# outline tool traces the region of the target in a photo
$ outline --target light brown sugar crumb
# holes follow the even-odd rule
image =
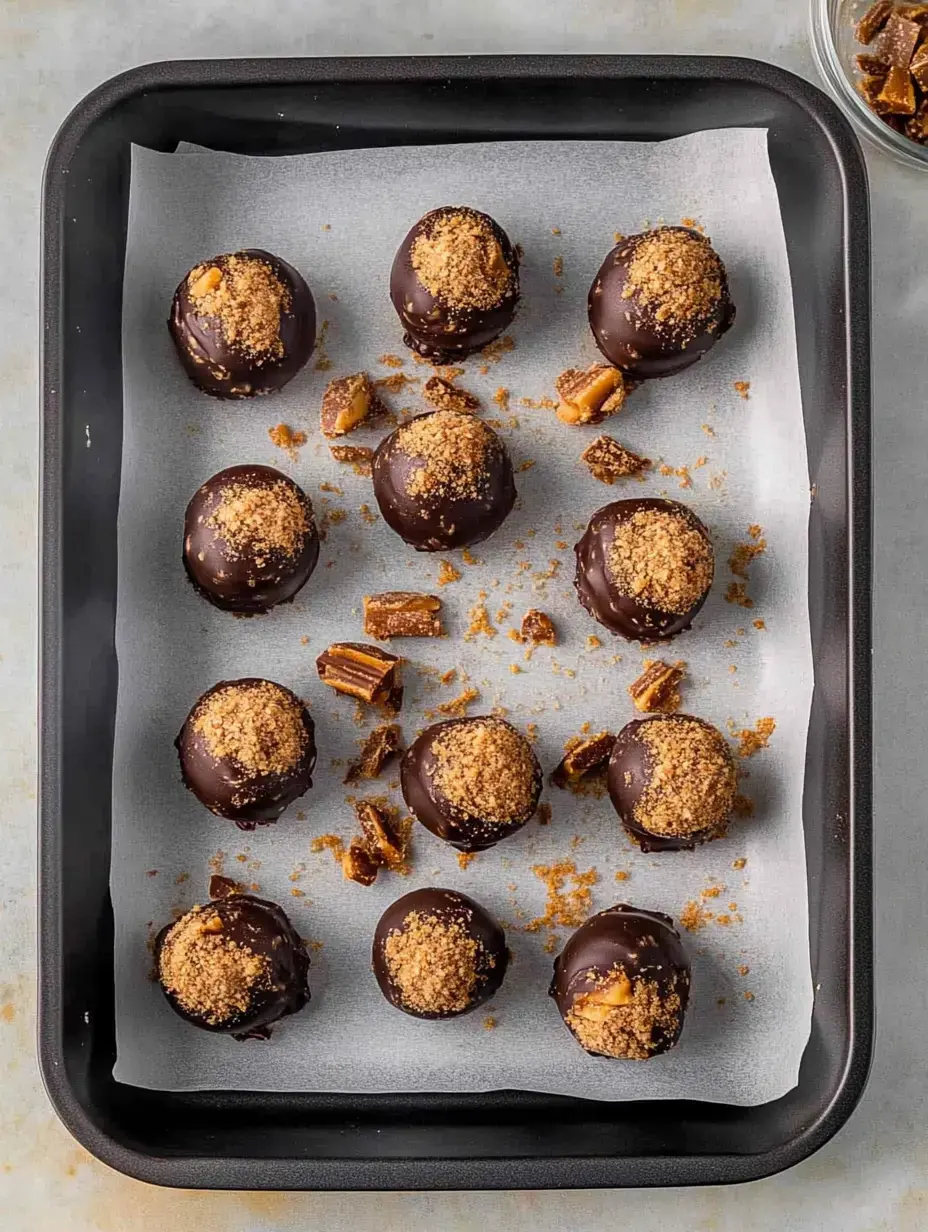
[[[749,542],[735,545],[729,558],[729,568],[733,574],[744,579],[748,579],[748,569],[754,559],[765,552],[767,545],[762,528],[755,524],[748,528]]]
[[[498,1024],[496,1016],[488,1015],[483,1018],[483,1027],[487,1030],[492,1030],[496,1028]]]
[[[336,862],[341,865],[345,851],[344,843],[340,836],[333,834],[324,834],[316,836],[311,840],[310,849],[313,854],[318,854],[326,850],[331,852]]]
[[[284,423],[280,423],[268,429],[268,434],[273,444],[287,453],[291,460],[297,460],[299,456],[298,450],[307,442],[307,433],[295,430]]]
[[[405,365],[403,358],[396,354],[392,353],[386,353],[378,356],[378,362],[382,365],[394,369],[401,368]]]
[[[634,817],[643,828],[657,834],[692,834],[722,825],[730,815],[736,789],[736,775],[730,748],[721,733],[711,726],[684,716],[646,722],[638,729],[638,739],[645,743],[650,769],[649,780],[634,808]]]
[[[483,347],[480,352],[487,365],[498,363],[504,355],[515,349],[514,339],[509,335],[504,335]],[[488,369],[484,366],[481,371],[484,375]]]
[[[487,485],[487,465],[491,456],[499,451],[500,445],[492,430],[472,415],[446,411],[438,411],[432,414],[416,418],[401,428],[397,444],[404,454],[420,463],[410,471],[405,487],[408,495],[457,500],[478,499]]]
[[[503,414],[508,413],[510,401],[510,393],[508,389],[500,385],[496,390],[493,396],[493,400],[500,409]]]
[[[391,931],[384,942],[384,953],[389,974],[405,1006],[423,1013],[448,1013],[459,1012],[469,1007],[474,999],[482,947],[468,932],[461,921],[413,911],[405,917],[402,928]]]
[[[475,566],[479,565],[483,562],[471,552],[469,548],[464,548],[462,551],[461,556],[464,563],[469,566]]]
[[[280,336],[280,315],[290,307],[290,293],[271,267],[258,257],[234,255],[219,258],[219,264],[197,266],[188,276],[187,293],[198,314],[216,319],[225,340],[231,347],[247,355],[258,357],[275,357],[284,351]]]
[[[754,601],[747,593],[746,582],[732,582],[727,586],[725,597],[728,603],[749,609],[754,607]]]
[[[468,709],[480,696],[478,689],[468,685],[456,698],[443,702],[438,706],[437,711],[445,717],[462,717],[466,714]]]
[[[470,609],[469,616],[469,626],[464,635],[464,639],[469,641],[481,635],[491,638],[495,637],[498,632],[492,622],[485,602],[486,596],[485,592],[480,592],[479,602]]]
[[[757,618],[752,623],[754,628],[758,630],[765,630],[767,626],[763,618]]]
[[[298,555],[311,528],[311,517],[294,486],[281,479],[270,483],[250,484],[234,480],[221,488],[217,504],[206,519],[206,525],[216,530],[228,548],[226,554],[229,559],[236,559],[242,553],[259,556],[265,553],[277,553],[291,558]]]
[[[714,917],[714,913],[705,909],[699,900],[690,900],[684,906],[680,913],[679,918],[681,925],[689,932],[694,933],[706,926]]]
[[[585,1049],[596,1054],[632,1060],[646,1060],[654,1051],[662,1034],[674,1035],[678,1029],[682,1007],[674,976],[673,991],[662,993],[656,981],[637,978],[632,982],[620,964],[597,980],[593,989],[576,997],[566,1017],[567,1024]]]
[[[456,856],[458,864],[461,870],[465,871],[476,857],[477,853],[475,852],[457,852]]]
[[[530,816],[534,809],[538,788],[538,775],[535,761],[526,739],[504,721],[486,718],[445,727],[432,742],[434,785],[454,808],[470,816],[476,816],[492,824],[506,824]]]
[[[608,552],[608,567],[617,588],[633,596],[644,606],[680,615],[689,611],[711,585],[714,572],[713,547],[703,532],[685,515],[675,510],[640,510],[618,524]]]
[[[462,209],[451,212],[438,213],[429,218],[411,247],[410,260],[420,282],[440,301],[453,308],[486,310],[497,306],[513,288],[513,275],[496,233],[486,218],[470,210]]]
[[[688,334],[694,325],[703,321],[715,311],[722,294],[722,269],[720,261],[706,238],[689,232],[662,228],[638,241],[629,260],[623,299],[635,295],[643,306],[649,309],[658,323]]]
[[[437,581],[437,586],[444,586],[456,582],[461,578],[462,574],[451,561],[442,559],[439,563],[439,571]]]
[[[159,974],[161,981],[185,1011],[214,1026],[247,1012],[257,992],[270,986],[270,966],[267,959],[227,936],[223,917],[198,906],[180,918],[167,935],[159,956]]]
[[[213,691],[197,706],[192,719],[193,730],[202,736],[209,754],[217,760],[230,758],[250,774],[284,774],[296,767],[309,738],[303,721],[302,707],[296,698],[271,682],[260,681],[254,684],[233,684]]]
[[[544,883],[547,897],[544,914],[526,923],[525,931],[533,932],[560,927],[565,928],[578,928],[588,917],[592,909],[592,888],[600,879],[595,867],[579,873],[574,862],[566,859],[550,865],[533,865],[532,873]]]
[[[750,394],[749,392],[751,383],[748,381],[741,380],[733,382],[733,388],[743,400],[749,400]]]
[[[743,758],[751,757],[760,750],[768,747],[769,740],[776,727],[776,720],[770,716],[757,719],[753,729],[742,729],[736,733],[738,741],[738,755]]]
[[[625,870],[617,870],[615,874],[615,880],[620,883],[629,880],[631,875],[629,871]]]

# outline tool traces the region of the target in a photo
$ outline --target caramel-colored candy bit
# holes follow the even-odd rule
[[[889,71],[881,92],[877,97],[877,104],[884,109],[884,114],[897,115],[912,115],[915,111],[915,94],[913,81],[907,69],[894,65]]]
[[[907,69],[910,63],[922,33],[921,26],[894,13],[888,19],[875,44],[875,51],[878,58],[890,66]]]
[[[677,688],[685,673],[685,664],[681,662],[671,665],[659,660],[648,665],[643,673],[627,689],[637,709],[643,712],[655,712],[672,713],[680,707],[680,696]]]
[[[860,71],[868,76],[884,79],[888,71],[889,65],[875,55],[866,53],[862,53],[855,56],[855,61],[857,66]]]
[[[387,703],[398,686],[397,677],[401,659],[374,646],[354,643],[334,643],[317,658],[317,670],[323,683],[367,703]]]
[[[219,267],[213,266],[197,277],[196,281],[190,286],[189,291],[191,298],[196,299],[201,298],[217,288],[222,281],[223,276],[222,271]]]
[[[613,1009],[633,1003],[634,997],[631,982],[623,971],[617,977],[601,987],[577,998],[572,1007],[572,1014],[589,1021],[604,1022]]]
[[[405,857],[404,844],[383,811],[369,801],[358,801],[354,806],[370,855],[376,863],[395,868],[403,864]]]
[[[928,42],[918,50],[909,67],[909,71],[922,92],[928,93]]]
[[[378,865],[362,841],[353,840],[342,857],[342,867],[344,878],[365,886],[373,885],[377,877]]]
[[[218,933],[223,931],[223,921],[219,915],[212,915],[209,919],[204,921],[201,927],[201,931],[205,933]]]
[[[349,768],[343,781],[348,784],[364,779],[373,779],[377,777],[389,759],[400,750],[401,742],[401,731],[397,724],[383,724],[371,731],[365,741],[358,761]]]
[[[364,630],[366,634],[380,640],[396,637],[440,637],[443,632],[440,615],[442,602],[435,596],[413,592],[388,592],[364,597]]]
[[[423,388],[423,396],[435,409],[454,411],[461,413],[472,413],[480,407],[480,401],[476,395],[458,387],[451,382],[437,375],[433,375],[426,382]]]
[[[333,380],[328,386],[323,396],[321,414],[321,430],[325,436],[331,438],[349,433],[361,423],[370,413],[375,402],[373,385],[367,373],[363,372]]]
[[[855,35],[858,42],[868,46],[888,20],[893,10],[892,0],[876,0],[858,22],[855,28]]]
[[[341,463],[347,463],[352,465],[356,473],[370,476],[372,467],[373,450],[366,446],[334,445],[329,447],[333,459]]]
[[[857,81],[856,86],[857,90],[872,109],[879,114],[880,106],[878,99],[885,81],[885,75],[878,77],[866,77]]]
[[[604,764],[611,752],[616,737],[610,732],[604,731],[580,741],[569,750],[551,776],[552,783],[559,787],[565,787],[581,778],[588,773]]]
[[[556,633],[553,623],[547,614],[537,609],[529,609],[522,618],[520,630],[522,639],[537,645],[545,645],[552,646],[556,644]]]
[[[925,28],[928,24],[928,4],[905,4],[897,6],[896,11],[900,16]]]
[[[928,145],[928,100],[921,103],[915,115],[907,121],[905,128],[906,135],[912,140]]]
[[[596,438],[583,452],[580,456],[581,461],[585,462],[594,478],[611,486],[618,479],[635,473],[650,466],[650,460],[635,454],[608,435],[603,435]]]
[[[597,423],[619,410],[625,401],[626,393],[622,371],[608,365],[595,364],[586,370],[572,369],[565,370],[554,381],[560,400],[557,410],[558,417],[564,422],[570,424]]]

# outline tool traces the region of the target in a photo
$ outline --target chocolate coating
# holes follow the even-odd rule
[[[689,715],[655,715],[629,722],[619,733],[613,746],[607,769],[607,786],[611,801],[627,833],[645,853],[668,851],[693,850],[698,844],[719,837],[724,829],[725,819],[702,830],[678,835],[653,833],[642,826],[635,816],[635,808],[652,778],[653,765],[649,749],[639,735],[645,724],[657,722],[666,724],[686,719],[714,730],[711,724]]]
[[[280,315],[279,337],[282,347],[279,353],[251,354],[226,340],[217,318],[201,315],[189,296],[189,270],[174,293],[168,327],[182,365],[190,379],[204,392],[222,399],[240,399],[278,391],[296,376],[309,359],[315,346],[316,317],[314,300],[307,284],[298,271],[280,258],[261,249],[247,249],[233,254],[224,254],[204,263],[204,267],[227,269],[229,256],[258,259],[268,266],[289,292],[290,304]]]
[[[270,967],[270,987],[256,989],[249,1007],[246,1011],[220,1023],[209,1022],[185,1009],[161,980],[161,952],[166,939],[178,922],[169,923],[158,933],[155,944],[155,962],[164,995],[173,1010],[186,1021],[204,1030],[231,1035],[237,1039],[265,1039],[269,1037],[271,1024],[302,1009],[311,1000],[308,979],[309,958],[303,943],[284,911],[275,903],[248,895],[235,895],[206,903],[204,910],[222,919],[224,936],[268,960]]]
[[[391,1005],[414,1017],[431,1020],[451,1019],[470,1012],[493,997],[500,987],[506,974],[510,956],[503,930],[491,915],[477,902],[463,893],[442,888],[426,888],[414,891],[395,901],[382,915],[376,927],[372,950],[372,969],[382,993]],[[401,990],[391,976],[384,948],[388,935],[405,929],[407,917],[414,913],[437,917],[441,920],[460,923],[471,938],[479,943],[476,962],[477,978],[473,999],[465,1009],[447,1012],[434,1012],[413,1008],[404,1003]]]
[[[617,967],[621,967],[632,984],[638,978],[656,982],[661,997],[676,993],[681,1003],[674,1029],[655,1023],[649,1052],[652,1057],[665,1052],[675,1045],[681,1034],[690,990],[690,964],[673,920],[665,914],[619,904],[593,916],[574,933],[554,963],[554,976],[549,990],[569,1030],[574,1033],[567,1018],[578,998],[594,991],[599,982]]]
[[[480,495],[472,498],[430,497],[424,493],[411,494],[406,490],[410,477],[423,466],[423,459],[406,453],[403,444],[405,431],[414,420],[402,424],[381,442],[374,455],[372,469],[374,495],[384,520],[404,541],[420,551],[444,551],[476,544],[486,539],[502,524],[514,505],[516,492],[511,459],[504,443],[492,429],[485,425],[491,440]],[[422,419],[441,412],[431,412],[415,418]]]
[[[576,564],[575,584],[581,604],[594,618],[611,632],[632,640],[655,641],[668,640],[690,627],[693,619],[702,607],[709,592],[709,587],[685,614],[672,613],[644,605],[637,597],[619,590],[611,575],[607,563],[617,527],[639,512],[651,510],[681,513],[711,543],[708,530],[688,507],[678,502],[661,498],[638,498],[612,502],[594,513],[582,538],[575,546]]]
[[[257,825],[275,822],[289,805],[311,788],[316,756],[313,720],[298,698],[284,686],[276,685],[299,705],[306,739],[301,756],[295,766],[285,773],[252,774],[231,757],[216,759],[210,751],[202,734],[194,729],[193,720],[199,706],[214,693],[230,687],[247,687],[265,683],[259,678],[243,678],[236,680],[219,682],[200,697],[190,712],[175,742],[179,757],[183,782],[210,812],[235,822],[240,829],[251,830]]]
[[[429,212],[412,227],[397,251],[391,271],[390,292],[392,302],[404,329],[403,343],[434,363],[446,363],[461,359],[496,339],[512,322],[519,299],[518,256],[505,232],[491,217],[468,207],[446,206]],[[437,216],[466,212],[486,221],[501,247],[505,262],[512,274],[511,288],[495,307],[485,309],[453,307],[440,301],[420,282],[411,260],[413,244]]]
[[[434,742],[441,732],[453,727],[480,722],[475,718],[460,718],[436,723],[426,728],[409,748],[403,757],[400,768],[401,789],[405,802],[418,821],[432,833],[459,851],[470,853],[485,850],[520,830],[530,819],[536,810],[543,783],[541,769],[527,741],[526,746],[533,762],[535,779],[531,807],[521,815],[501,824],[463,811],[448,800],[435,781],[436,760],[434,752]],[[507,727],[502,720],[493,720]]]
[[[313,573],[319,557],[319,539],[314,520],[311,502],[301,488],[281,472],[269,466],[250,464],[230,467],[214,475],[196,490],[187,507],[184,530],[183,563],[190,581],[203,597],[221,610],[244,614],[264,613],[279,604],[291,601]],[[220,501],[222,491],[231,485],[253,488],[268,488],[281,483],[286,485],[303,507],[308,527],[299,552],[292,556],[280,551],[233,550],[217,528],[207,523]]]
[[[736,311],[730,296],[724,267],[721,263],[721,293],[715,308],[694,324],[691,330],[682,335],[656,320],[652,305],[643,305],[637,292],[624,299],[629,264],[641,242],[656,233],[649,231],[626,237],[607,255],[592,283],[588,298],[589,321],[597,346],[611,364],[638,379],[662,377],[675,374],[699,360],[733,324]],[[707,244],[705,238],[685,227],[670,227],[659,230],[688,233]]]

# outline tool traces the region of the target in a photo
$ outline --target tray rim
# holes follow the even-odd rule
[[[158,61],[138,66],[104,81],[77,104],[63,122],[47,154],[42,191],[41,347],[39,649],[38,984],[37,1051],[44,1087],[58,1117],[79,1142],[110,1167],[149,1183],[197,1188],[310,1189],[540,1189],[733,1183],[759,1179],[792,1167],[822,1147],[844,1125],[861,1098],[868,1079],[873,1047],[871,652],[872,515],[871,510],[870,267],[869,226],[844,228],[843,259],[847,349],[848,727],[849,779],[849,1042],[842,1079],[824,1112],[785,1144],[752,1155],[409,1158],[234,1158],[239,1170],[251,1164],[246,1185],[215,1175],[226,1156],[151,1156],[125,1146],[94,1124],[67,1078],[60,1032],[59,904],[63,878],[55,840],[59,830],[57,719],[59,713],[58,634],[60,591],[58,544],[48,542],[47,527],[58,523],[59,492],[47,477],[60,471],[60,277],[64,191],[70,158],[88,129],[115,108],[140,95],[165,89],[307,84],[339,81],[405,81],[587,77],[740,81],[774,90],[799,105],[829,140],[841,175],[845,218],[856,213],[869,220],[866,168],[856,134],[830,98],[809,82],[785,69],[747,57],[675,55],[525,55],[248,58]]]

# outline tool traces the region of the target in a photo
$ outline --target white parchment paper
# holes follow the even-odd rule
[[[117,632],[120,679],[115,743],[112,891],[116,923],[117,1079],[160,1089],[230,1088],[332,1091],[475,1091],[516,1088],[611,1099],[683,1097],[748,1105],[774,1099],[795,1085],[812,1006],[801,801],[812,678],[806,580],[809,492],[786,250],[763,131],[729,129],[661,143],[536,142],[349,151],[279,159],[134,150],[124,305],[124,420]],[[695,627],[668,648],[690,665],[683,707],[728,730],[770,715],[778,724],[768,749],[744,763],[755,815],[697,852],[644,856],[626,841],[608,802],[546,788],[553,815],[460,868],[453,851],[416,826],[412,876],[382,875],[371,889],[345,882],[330,853],[310,853],[314,835],[356,832],[342,777],[363,733],[350,702],[319,684],[314,659],[333,639],[362,639],[362,595],[400,587],[441,593],[449,638],[394,644],[408,658],[403,728],[409,741],[431,711],[465,686],[438,684],[435,672],[459,667],[481,693],[472,715],[502,704],[517,725],[537,724],[536,752],[548,772],[581,724],[616,730],[635,715],[625,690],[650,652],[612,638],[581,610],[572,588],[573,545],[591,512],[611,499],[660,492],[687,501],[713,529],[718,581]],[[389,376],[378,356],[399,353],[410,378],[428,376],[404,348],[386,290],[393,253],[408,228],[427,208],[465,202],[492,213],[524,250],[523,305],[511,333],[516,347],[485,372],[471,359],[460,383],[483,396],[485,417],[498,420],[518,467],[519,507],[470,564],[452,553],[462,579],[438,591],[439,558],[414,553],[361,506],[375,507],[369,481],[333,461],[318,431],[318,402],[329,378],[362,369]],[[677,916],[709,886],[725,887],[703,906],[730,919],[688,935],[695,989],[681,1045],[644,1065],[590,1059],[572,1042],[548,996],[550,930],[524,931],[525,922],[544,913],[545,889],[532,867],[565,859],[597,872],[596,910],[622,900]],[[556,373],[597,358],[586,323],[585,293],[614,235],[685,218],[701,223],[726,261],[737,307],[736,326],[707,359],[675,378],[643,386],[604,428],[566,428],[552,413],[520,403],[550,396]],[[192,1029],[173,1014],[149,976],[148,939],[173,912],[205,900],[210,867],[261,887],[314,942],[310,1007],[276,1027],[270,1044],[240,1043]],[[275,251],[302,270],[315,293],[330,369],[308,368],[278,397],[225,404],[199,394],[180,370],[165,325],[173,289],[188,268],[216,253],[253,246]],[[318,509],[346,512],[328,531],[316,573],[294,604],[248,621],[217,612],[192,592],[180,562],[183,508],[197,486],[221,467],[251,461],[277,465],[304,486]],[[320,754],[314,788],[276,824],[247,835],[205,811],[181,784],[172,741],[195,698],[217,680],[260,674],[292,687],[311,704]],[[369,970],[370,940],[379,914],[398,895],[430,883],[470,892],[505,923],[515,962],[487,1012],[436,1025],[411,1019],[386,1005]],[[608,488],[593,479],[577,455],[603,429],[670,468],[690,467],[691,488],[658,472]],[[763,525],[768,550],[751,568],[752,611],[725,602],[729,553],[751,524]],[[561,642],[526,659],[507,633],[530,605],[545,609],[557,622]],[[267,429],[281,420],[310,434],[297,461],[272,446]],[[483,590],[498,635],[465,641],[469,612]],[[415,384],[387,398],[395,408],[425,409]],[[491,398],[500,386],[511,393],[506,413]],[[373,445],[380,435],[368,430],[350,439]],[[387,792],[394,769],[367,793]],[[748,401],[732,387],[750,381]]]

